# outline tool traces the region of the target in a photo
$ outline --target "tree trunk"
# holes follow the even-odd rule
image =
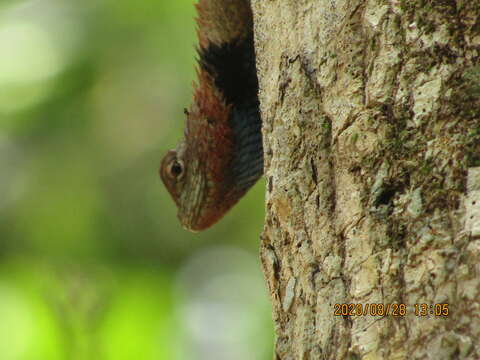
[[[261,258],[272,301],[276,336],[275,359],[480,359],[480,121],[480,3],[476,0],[321,0],[252,0],[264,139],[267,213],[261,248]]]

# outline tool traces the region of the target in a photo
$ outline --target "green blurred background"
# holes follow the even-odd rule
[[[195,74],[195,15],[192,0],[21,0],[0,0],[0,360],[95,360],[272,359],[271,312],[258,259],[258,244],[264,215],[263,202],[264,183],[260,182],[219,224],[199,235],[183,231],[176,219],[176,209],[158,178],[159,161],[164,152],[175,145],[183,131],[183,108],[189,106]]]

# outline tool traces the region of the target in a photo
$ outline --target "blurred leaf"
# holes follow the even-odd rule
[[[99,334],[106,360],[138,359],[147,360],[176,359],[173,344],[178,341],[179,331],[174,319],[171,308],[170,289],[167,279],[160,277],[160,273],[140,272],[133,271],[123,274],[122,281],[111,307],[107,315],[106,320]]]
[[[2,267],[2,276],[0,276],[0,320],[0,354],[2,360],[29,360],[46,359],[50,360],[65,359],[65,350],[63,342],[63,337],[52,313],[32,284],[32,275],[25,271],[20,272],[14,268],[8,267]]]

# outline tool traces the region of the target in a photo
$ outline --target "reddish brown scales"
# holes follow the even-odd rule
[[[248,1],[239,0],[201,0],[197,6],[198,16],[198,35],[200,44],[199,55],[198,84],[195,88],[194,101],[188,112],[184,137],[176,149],[169,151],[162,161],[159,174],[179,209],[178,216],[183,226],[189,230],[196,231],[205,229],[220,219],[240,198],[262,173],[259,158],[263,160],[259,123],[257,91],[258,85],[255,74],[251,14]],[[251,133],[250,129],[254,129],[256,146],[252,150],[250,142],[245,136]],[[249,157],[253,160],[253,173],[243,164]],[[244,63],[243,56],[249,61]]]
[[[201,0],[196,4],[197,16],[196,20],[198,27],[197,32],[199,40],[199,47],[206,50],[212,43],[219,46],[223,44],[240,40],[248,36],[252,29],[252,17],[249,0]]]

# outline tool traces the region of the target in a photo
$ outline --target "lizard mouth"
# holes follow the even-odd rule
[[[185,229],[194,232],[200,231],[208,226],[202,226],[202,216],[205,211],[204,206],[205,208],[206,195],[208,192],[206,188],[206,182],[203,176],[202,177],[197,170],[197,176],[189,176],[188,179],[189,183],[184,187],[185,190],[181,193],[181,197],[178,208],[178,218]]]

